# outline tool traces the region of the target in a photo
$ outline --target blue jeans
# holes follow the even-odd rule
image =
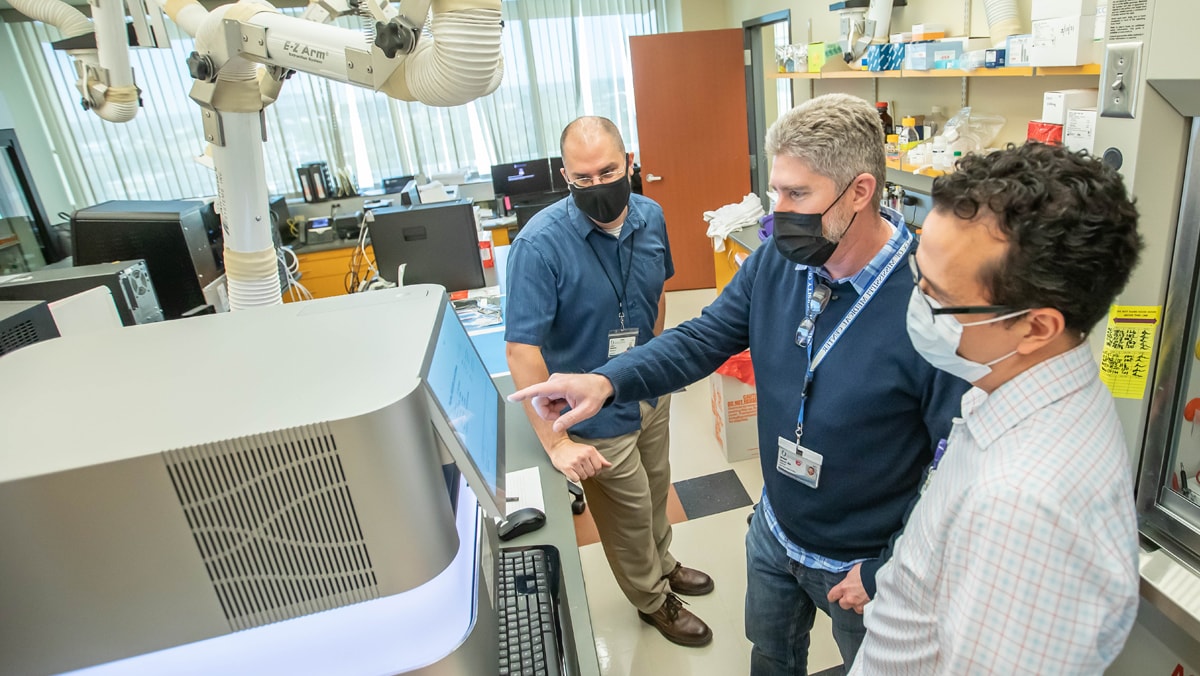
[[[769,528],[760,503],[756,508],[746,539],[747,561],[747,588],[745,612],[746,637],[752,642],[751,676],[806,675],[811,632],[817,608],[831,617],[833,635],[848,672],[865,635],[862,615],[827,601],[828,591],[845,577],[845,573],[833,573],[805,567],[791,560]]]

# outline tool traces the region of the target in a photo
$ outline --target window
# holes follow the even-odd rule
[[[319,159],[352,172],[361,188],[374,187],[385,177],[417,173],[434,174],[469,168],[485,173],[492,164],[557,155],[560,129],[580,114],[609,116],[622,131],[631,152],[637,150],[628,37],[666,30],[665,0],[503,0],[505,80],[493,95],[455,108],[439,108],[395,100],[373,91],[298,73],[285,83],[278,100],[266,109],[267,139],[264,150],[268,187],[272,193],[299,193],[294,166]],[[80,108],[71,58],[48,44],[59,37],[55,29],[33,21],[9,25],[68,177],[69,189],[82,206],[112,199],[167,199],[215,194],[214,174],[193,159],[204,153],[199,108],[186,96],[192,84],[184,63],[194,41],[169,22],[170,49],[131,49],[131,60],[144,105],[134,120],[123,124],[109,123]],[[348,16],[346,26],[355,28],[357,19]]]

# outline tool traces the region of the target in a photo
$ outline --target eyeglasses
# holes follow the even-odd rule
[[[920,282],[923,278],[918,266],[915,250],[908,255],[908,260],[914,284],[918,289],[920,297],[929,309],[932,316],[942,315],[1002,313],[1014,311],[1015,307],[1007,305],[984,305],[962,306],[934,306],[930,298],[920,287]]]
[[[800,348],[807,348],[812,341],[815,330],[815,319],[827,306],[831,296],[831,289],[823,283],[817,285],[808,301],[808,306],[806,310],[806,316],[800,323],[796,331],[795,342]]]
[[[627,173],[627,166],[626,168],[610,171],[595,177],[588,176],[578,178],[573,181],[568,179],[567,184],[578,189],[585,189],[597,185],[608,184],[616,181]]]

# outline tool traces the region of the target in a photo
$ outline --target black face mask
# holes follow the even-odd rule
[[[773,236],[776,248],[788,260],[805,266],[816,267],[824,265],[837,248],[838,244],[827,239],[823,233],[822,218],[844,195],[852,184],[853,180],[826,210],[818,214],[784,212],[774,211]],[[847,232],[854,219],[847,226]]]
[[[578,188],[568,185],[569,190],[577,207],[595,222],[602,224],[610,224],[618,218],[628,205],[631,193],[631,183],[627,175],[611,183],[595,185],[587,188]]]

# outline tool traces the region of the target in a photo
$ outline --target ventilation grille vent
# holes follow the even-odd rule
[[[39,342],[40,337],[32,320],[25,320],[0,332],[0,355],[6,354],[19,348]]]
[[[210,579],[227,619],[235,631],[379,597],[377,581],[351,498],[333,436],[325,425],[315,425],[173,451],[165,454],[167,467]]]

